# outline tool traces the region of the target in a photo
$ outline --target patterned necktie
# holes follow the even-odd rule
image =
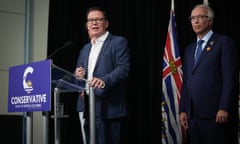
[[[202,52],[202,44],[204,41],[205,40],[200,40],[198,41],[197,50],[195,56],[195,63],[196,63]]]

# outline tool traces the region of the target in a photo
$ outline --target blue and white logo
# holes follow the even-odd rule
[[[33,73],[34,69],[30,66],[28,67],[24,70],[23,79],[23,87],[24,89],[28,94],[32,92],[33,90],[33,85],[31,79],[29,79],[28,75]]]

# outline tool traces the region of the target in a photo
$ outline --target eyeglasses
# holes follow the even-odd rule
[[[93,22],[101,23],[106,19],[104,18],[98,18],[92,19],[94,18],[91,18],[87,19],[87,22],[90,23],[95,23]]]
[[[196,16],[190,16],[189,19],[191,21],[196,20],[200,20],[198,19],[202,20],[210,17],[206,16],[207,15],[198,15]]]

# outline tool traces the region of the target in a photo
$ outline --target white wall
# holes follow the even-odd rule
[[[24,62],[24,33],[25,5],[25,1],[23,0],[0,0],[0,21],[1,19],[0,26],[0,46],[1,50],[0,57],[0,77],[1,81],[0,94],[1,101],[0,102],[0,114],[9,114],[7,111],[8,105],[7,107],[8,97],[8,70],[9,66],[17,65],[19,64],[23,64]]]
[[[10,66],[14,66],[26,63],[25,62],[25,56],[24,52],[25,40],[25,0],[0,0],[0,51],[0,78],[1,82],[0,91],[0,115],[22,115],[22,113],[9,113],[7,103],[8,105],[8,70]],[[46,58],[47,50],[48,19],[49,7],[49,0],[31,0],[32,5],[31,6],[32,11],[31,15],[30,38],[30,62],[42,60]],[[33,112],[33,144],[42,144],[42,136],[43,132],[42,127],[42,117],[41,112]]]

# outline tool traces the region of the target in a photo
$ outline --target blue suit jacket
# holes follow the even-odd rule
[[[96,103],[96,115],[99,115],[104,118],[115,118],[122,117],[126,115],[126,105],[125,101],[126,97],[126,84],[127,78],[129,74],[129,56],[128,43],[126,39],[122,37],[113,35],[109,33],[109,34],[105,41],[103,45],[100,53],[93,73],[93,77],[97,77],[101,79],[105,82],[105,88],[97,89],[94,90]],[[77,64],[77,67],[81,66],[85,68],[87,74],[88,70],[88,59],[91,47],[91,43],[87,43],[80,52]],[[81,111],[83,102],[79,97],[78,102],[78,110]]]
[[[233,107],[234,99],[236,102],[236,95],[234,95],[234,87],[238,73],[237,72],[237,63],[235,48],[233,41],[228,37],[215,33],[213,34],[207,43],[205,48],[200,57],[196,65],[194,65],[194,55],[197,42],[191,44],[186,48],[184,57],[183,74],[183,83],[181,93],[180,108],[180,112],[187,112],[189,118],[191,118],[193,115],[197,117],[204,118],[215,118],[216,114],[219,109],[225,110],[231,112]]]

